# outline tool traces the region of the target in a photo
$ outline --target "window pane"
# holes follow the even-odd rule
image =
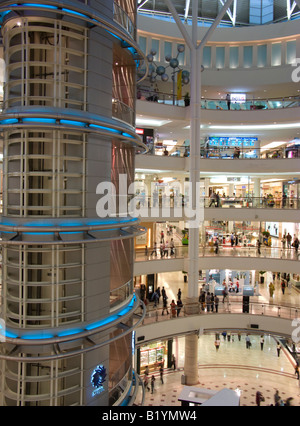
[[[281,64],[281,43],[276,43],[272,44],[272,58],[271,65],[274,66],[280,66]]]
[[[216,50],[216,67],[219,68],[224,68],[225,64],[225,47],[217,47]]]
[[[244,49],[244,68],[248,68],[252,67],[253,63],[253,47],[251,46],[245,46]]]
[[[147,51],[147,38],[142,36],[140,36],[139,39],[139,45],[144,54],[145,54],[149,53]]]
[[[206,68],[210,68],[211,66],[211,47],[207,46],[205,46],[203,50],[203,66]]]
[[[258,48],[257,66],[260,67],[266,67],[267,65],[267,45],[259,45]]]
[[[295,40],[293,41],[287,42],[287,51],[286,62],[287,64],[291,64],[295,62],[296,58],[296,42]]]
[[[170,42],[165,42],[164,47],[164,53],[165,57],[168,56],[172,57],[172,43]]]
[[[239,64],[239,48],[234,46],[235,47],[230,47],[230,65],[229,63],[230,68],[237,68]]]
[[[159,40],[153,39],[152,40],[152,49],[156,51],[156,55],[154,57],[154,61],[159,61]]]

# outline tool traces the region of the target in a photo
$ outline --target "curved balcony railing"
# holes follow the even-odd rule
[[[125,11],[121,8],[119,4],[114,1],[113,18],[116,22],[122,26],[135,40],[136,30],[133,22],[130,18],[126,11]]]
[[[131,125],[133,127],[135,127],[135,113],[133,109],[131,108],[126,104],[117,99],[113,99],[112,104],[112,117],[127,123]]]
[[[284,249],[278,246],[274,247],[268,247],[264,245],[259,248],[252,246],[245,247],[235,246],[232,247],[227,245],[219,244],[218,249],[212,245],[199,245],[199,257],[217,257],[254,258],[276,259],[281,260],[299,261],[299,251],[293,248],[294,247]],[[147,248],[147,252],[143,249],[136,249],[135,254],[135,261],[149,261],[158,260],[183,259],[188,258],[189,254],[188,246],[175,246],[172,255],[170,246],[162,249],[158,246],[157,248],[153,247]]]
[[[216,195],[210,197],[204,198],[203,207],[206,208],[223,208],[270,209],[299,210],[300,208],[300,198],[296,197],[276,197],[269,195],[262,197],[224,197]],[[174,197],[165,197],[161,195],[157,195],[153,194],[152,197],[147,197],[142,194],[134,196],[139,208],[140,207],[152,209],[154,214],[156,208],[158,208],[158,216],[167,214],[161,209],[170,209],[169,213],[172,214],[172,209],[181,208],[183,216],[184,214],[183,210],[188,211],[189,207],[189,203],[187,197],[183,198],[182,196]],[[149,217],[151,217],[152,212],[148,210]],[[128,202],[132,201],[130,196]]]
[[[256,98],[240,103],[231,102],[230,106],[230,110],[235,111],[267,110],[291,108],[300,107],[300,96],[298,95],[281,98],[266,98],[264,99]],[[181,107],[189,106],[188,99],[184,100],[185,99],[178,100],[176,95],[171,94],[158,91],[144,89],[140,88],[138,91],[138,99],[146,101],[155,102],[166,105],[171,105]],[[209,110],[229,110],[226,99],[216,99],[202,98],[201,103],[201,108]]]
[[[238,314],[244,313],[248,315],[254,315],[267,316],[292,320],[299,318],[300,311],[300,307],[296,306],[289,306],[270,303],[257,301],[249,303],[246,313],[244,308],[242,296],[229,297],[223,304],[221,298],[218,308],[218,313],[212,311],[208,312],[207,309],[202,310],[199,302],[199,315]],[[179,315],[172,318],[170,306],[168,306],[169,314],[162,315],[163,305],[155,307],[151,305],[147,305],[147,312],[141,326],[157,322],[168,321],[168,320],[177,321],[186,316],[190,316],[185,311],[184,299],[183,302],[183,306]]]
[[[204,159],[241,159],[245,160],[254,159],[281,159],[300,158],[300,145],[292,148],[286,147],[277,149],[269,150],[262,148],[253,148],[241,147],[239,153],[234,147],[203,147],[200,151],[200,157]],[[155,144],[151,144],[147,147],[149,148],[148,155],[166,156],[173,157],[189,157],[190,153],[190,149],[189,146],[177,146],[160,143]]]
[[[219,199],[213,198],[205,198],[205,208],[209,208],[213,207],[218,208],[253,208],[282,209],[287,210],[289,209],[296,210],[300,209],[300,198],[292,197],[293,198],[283,197],[279,197],[267,196],[262,198],[256,197],[220,197]]]

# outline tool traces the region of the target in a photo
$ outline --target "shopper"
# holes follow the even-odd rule
[[[182,293],[180,288],[179,287],[177,295],[179,301],[180,299],[181,301],[181,297]]]
[[[290,249],[291,249],[292,236],[288,233],[286,238],[287,240],[287,248]]]
[[[218,352],[220,345],[220,341],[221,340],[217,339],[215,341],[215,347],[217,352]]]
[[[174,300],[173,299],[170,305],[171,309],[171,316],[172,318],[176,318],[176,305]]]
[[[277,389],[274,396],[274,400],[275,406],[279,406],[280,404],[281,396],[280,398],[279,392]]]
[[[219,301],[219,299],[217,295],[216,295],[214,299],[214,302],[216,313],[218,313]]]
[[[277,348],[277,353],[278,357],[280,357],[281,349],[281,345],[278,341]]]
[[[154,242],[154,246],[152,252],[151,251],[151,256],[154,254],[157,258],[157,244],[158,243]]]
[[[270,298],[273,298],[274,293],[275,289],[275,287],[273,283],[271,282],[269,285],[269,290]]]
[[[177,303],[177,317],[178,317],[183,306],[183,304],[180,298],[179,300],[178,298]]]
[[[214,306],[215,298],[213,293],[210,294],[211,300],[211,311],[214,312]]]
[[[229,111],[231,108],[231,95],[229,93],[226,95],[226,99],[228,108]]]
[[[295,248],[295,252],[297,256],[298,255],[299,241],[299,240],[296,236],[293,242],[293,247]]]
[[[297,379],[299,380],[300,379],[299,374],[299,366],[300,365],[296,364],[295,369],[295,375],[297,375]]]
[[[260,240],[257,240],[257,247],[258,253],[260,256],[261,252],[261,244]]]
[[[261,405],[261,402],[265,401],[265,399],[260,391],[257,391],[256,394],[256,405],[259,406]]]
[[[285,294],[285,290],[286,286],[285,280],[282,280],[281,285],[281,287],[283,295]]]
[[[250,349],[252,345],[250,339],[249,335],[247,333],[246,340],[246,348],[249,349]]]
[[[264,337],[265,336],[261,335],[260,342],[261,347],[261,351],[263,351],[264,347]]]
[[[160,370],[160,375],[161,383],[164,384],[163,378],[164,370],[162,365],[161,364],[160,368],[159,372]]]
[[[176,359],[174,354],[172,355],[171,366],[173,366],[174,372],[176,369]]]
[[[162,314],[163,316],[165,311],[166,311],[168,316],[169,313],[167,305],[167,296],[164,297],[163,298],[163,305]]]
[[[155,379],[154,375],[152,375],[151,380],[151,393],[152,395],[154,391]]]
[[[207,312],[210,312],[211,308],[211,296],[209,292],[206,297],[206,300]]]
[[[145,390],[146,388],[149,392],[150,391],[149,384],[149,380],[147,375],[144,375],[144,384]]]

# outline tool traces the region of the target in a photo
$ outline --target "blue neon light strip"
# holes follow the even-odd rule
[[[24,123],[34,123],[51,124],[56,124],[56,119],[40,118],[23,118],[22,121]]]
[[[28,123],[37,124],[47,124],[56,125],[54,124],[69,125],[84,128],[89,128],[97,130],[97,129],[106,131],[110,133],[120,135],[131,139],[135,139],[135,136],[129,134],[120,130],[115,129],[103,126],[72,120],[58,120],[51,118],[44,118],[34,117],[26,118],[19,119],[8,119],[0,120],[0,124],[5,125],[10,125],[22,123],[24,124]]]
[[[128,306],[123,309],[118,313],[99,321],[90,324],[83,329],[74,329],[64,330],[57,334],[58,337],[65,337],[74,335],[79,334],[85,331],[90,331],[101,327],[109,324],[117,320],[131,311],[137,299],[135,294]],[[50,339],[55,338],[55,335],[47,333],[39,332],[39,334],[23,335],[25,336],[20,337],[14,333],[5,329],[6,330],[0,331],[0,335],[10,338],[16,338],[14,339],[20,338],[26,340],[37,340]]]
[[[21,6],[28,7],[34,7],[45,8],[53,10],[58,10],[58,7],[56,6],[47,5],[32,3],[25,3]]]

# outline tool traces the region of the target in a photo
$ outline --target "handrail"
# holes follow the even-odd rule
[[[270,209],[299,210],[300,208],[300,197],[290,197],[274,196],[266,194],[262,197],[258,197],[248,196],[244,197],[228,196],[221,196],[217,194],[213,197],[203,197],[202,202],[204,208],[223,208]],[[163,213],[162,209],[169,209],[169,213],[172,214],[172,210],[181,207],[189,208],[188,197],[182,198],[182,196],[171,197],[155,194],[151,196],[147,196],[143,193],[138,195],[136,194],[134,198],[136,202],[140,204],[140,207],[147,208],[160,209],[157,211],[158,215]],[[132,196],[128,196],[128,201],[131,201]]]
[[[275,160],[300,158],[300,146],[288,147],[287,146],[280,148],[266,150],[265,148],[245,147],[241,147],[238,152],[234,147],[209,147],[203,146],[200,150],[200,158],[207,159],[224,159],[228,160],[232,159],[236,160],[238,159],[242,160],[261,159],[271,159]],[[190,147],[182,145],[180,146],[163,143],[155,143],[157,144],[148,145],[149,150],[147,155],[152,155],[174,157],[189,157],[190,153]]]
[[[294,306],[287,306],[264,302],[250,302],[246,313],[243,307],[243,300],[242,296],[234,296],[235,302],[229,295],[229,299],[224,303],[220,300],[217,313],[215,309],[212,311],[207,311],[207,307],[203,310],[199,301],[199,314],[196,316],[207,315],[232,314],[239,314],[243,313],[250,315],[270,316],[285,319],[299,319],[300,307]],[[188,316],[195,316],[195,315],[187,315],[183,299],[183,306],[179,315],[172,318],[170,306],[168,308],[169,314],[162,315],[163,306],[152,307],[151,305],[147,305],[147,311],[144,319],[140,327],[156,322],[160,322],[169,320],[176,321]]]
[[[231,102],[230,106],[230,110],[237,111],[246,111],[266,109],[277,109],[294,108],[300,106],[300,96],[299,95],[287,96],[282,98],[278,97],[274,98],[253,98],[241,103]],[[173,94],[149,89],[143,88],[138,88],[138,100],[155,102],[166,105],[171,105],[181,107],[189,106],[184,99],[178,100],[176,93],[173,97]],[[227,99],[201,98],[201,108],[209,110],[221,110],[228,111]],[[173,100],[175,95],[175,101]]]
[[[227,245],[219,244],[217,251],[212,242],[210,245],[199,245],[199,256],[204,257],[227,257],[260,258],[299,261],[299,253],[294,248],[270,247],[261,244],[260,250],[256,247],[248,247],[234,246],[232,247]],[[160,248],[158,244],[157,248],[153,247],[147,248],[147,255],[145,252],[145,248],[135,250],[135,261],[139,262],[144,261],[183,259],[188,258],[189,254],[188,246],[185,245],[181,246],[176,245],[173,250],[175,254],[171,254],[170,246]]]

